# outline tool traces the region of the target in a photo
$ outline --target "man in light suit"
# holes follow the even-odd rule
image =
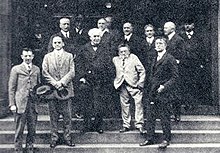
[[[75,69],[74,65],[73,56],[72,54],[67,52],[63,49],[64,45],[64,43],[61,37],[59,36],[54,36],[52,39],[52,43],[54,50],[51,52],[45,55],[42,65],[42,74],[46,82],[52,85],[56,90],[61,91],[65,88],[68,90],[70,97],[74,96],[72,80],[75,75]],[[55,97],[56,96],[51,96],[48,101],[49,107],[50,116],[51,128],[51,138],[51,142],[50,147],[53,148],[57,145],[58,137],[59,139],[58,132],[58,120],[60,113],[63,117],[65,130],[64,128],[64,137],[65,143],[69,146],[74,146],[71,139],[71,111],[70,106],[71,100],[70,98],[66,100],[60,100]]]
[[[33,53],[30,49],[26,48],[24,49],[23,49],[21,57],[23,61],[23,63],[19,65],[14,66],[11,70],[9,81],[8,86],[9,84],[8,94],[9,92],[9,102],[10,110],[15,113],[16,126],[14,144],[15,142],[15,152],[18,153],[22,153],[22,145],[24,128],[27,121],[27,128],[28,132],[26,140],[26,148],[29,153],[33,153],[33,144],[35,140],[36,127],[37,117],[37,101],[36,97],[33,93],[33,87],[40,83],[40,69],[36,66],[32,64],[32,59],[33,61],[34,55]]]
[[[155,44],[155,49],[157,50],[158,54],[153,60],[153,64],[151,68],[149,86],[150,84],[149,101],[147,114],[148,112],[149,116],[148,114],[147,127],[147,131],[148,137],[146,141],[142,143],[140,143],[140,146],[150,145],[155,143],[155,128],[156,118],[159,116],[161,120],[162,127],[163,133],[163,140],[161,144],[160,143],[159,148],[163,149],[166,148],[171,140],[171,136],[170,113],[170,104],[173,99],[175,99],[175,92],[173,92],[175,89],[175,83],[177,82],[178,76],[178,69],[177,64],[175,58],[166,51],[166,49],[167,43],[165,38],[161,37],[160,39],[160,37],[156,39]]]
[[[126,132],[130,130],[131,118],[130,105],[130,101],[129,103],[130,96],[134,99],[135,105],[135,126],[139,131],[140,133],[144,133],[143,128],[144,121],[143,112],[143,107],[142,102],[143,92],[145,77],[145,69],[144,67],[136,55],[132,54],[130,54],[130,49],[128,45],[126,44],[120,44],[118,48],[118,52],[119,56],[114,57],[113,60],[116,70],[116,76],[114,80],[114,85],[115,89],[120,91],[120,99],[122,111],[123,127],[120,131],[121,132]]]
[[[174,120],[178,122],[179,120],[180,122],[181,107],[183,99],[183,92],[182,94],[183,88],[183,80],[185,68],[186,58],[185,43],[182,37],[177,34],[176,31],[176,25],[172,22],[166,22],[164,25],[164,33],[168,38],[167,48],[166,49],[169,54],[171,54],[175,58],[178,65],[179,73],[180,76],[178,82],[178,96],[176,100],[174,101],[173,102],[173,106]]]

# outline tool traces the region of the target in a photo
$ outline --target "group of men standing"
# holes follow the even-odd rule
[[[99,133],[103,133],[103,117],[105,113],[105,107],[114,101],[118,91],[121,105],[121,114],[123,121],[121,132],[126,132],[131,130],[130,96],[135,104],[135,126],[140,133],[144,133],[144,116],[143,101],[147,101],[148,113],[147,125],[148,137],[146,141],[140,144],[140,146],[149,145],[155,143],[154,139],[155,129],[155,121],[159,114],[164,134],[164,138],[159,147],[164,149],[168,146],[171,139],[171,129],[170,120],[171,112],[174,113],[176,122],[180,120],[180,110],[183,86],[182,76],[190,70],[185,69],[185,63],[187,63],[187,59],[193,62],[193,67],[202,66],[198,60],[199,52],[198,48],[190,50],[195,44],[183,40],[185,39],[191,39],[195,36],[185,38],[180,36],[175,31],[177,26],[172,22],[167,22],[164,26],[164,36],[155,37],[154,25],[149,24],[144,27],[145,34],[145,38],[141,39],[138,35],[134,33],[132,23],[128,22],[123,24],[123,35],[111,27],[111,17],[98,19],[97,28],[88,29],[88,36],[81,25],[82,16],[72,31],[70,28],[70,19],[66,18],[61,18],[59,24],[61,31],[51,36],[48,46],[48,53],[44,56],[42,66],[42,82],[49,84],[51,88],[60,92],[66,89],[69,93],[69,99],[57,99],[55,95],[47,99],[49,107],[51,126],[51,140],[50,147],[53,148],[58,144],[59,137],[58,132],[58,121],[60,114],[63,116],[64,124],[64,137],[65,143],[69,146],[74,146],[71,137],[71,101],[80,105],[78,112],[83,113],[84,123],[84,127],[81,132],[95,131]],[[22,137],[26,121],[28,128],[28,138],[26,143],[26,147],[30,152],[33,151],[33,146],[36,127],[36,122],[37,111],[35,108],[37,96],[35,94],[34,87],[40,83],[40,69],[31,63],[34,57],[33,51],[29,49],[23,49],[21,56],[23,63],[12,68],[9,83],[9,92],[10,108],[16,115],[15,152],[22,152]],[[194,23],[190,23],[186,28],[187,33],[191,33],[194,27],[188,27]],[[32,112],[36,115],[31,115]]]

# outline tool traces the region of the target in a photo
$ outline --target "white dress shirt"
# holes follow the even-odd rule
[[[125,40],[129,41],[132,35],[132,33],[128,35],[124,35]]]
[[[61,32],[64,36],[65,38],[69,38],[70,35],[68,30],[68,32],[66,32],[62,30],[61,31]]]

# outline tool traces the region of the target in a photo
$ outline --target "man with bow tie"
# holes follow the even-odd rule
[[[126,44],[122,44],[118,46],[118,55],[120,55],[113,58],[113,62],[115,66],[116,72],[116,76],[114,80],[114,85],[115,89],[119,91],[120,95],[121,111],[122,109],[121,114],[123,122],[123,126],[120,130],[121,133],[131,130],[131,121],[130,102],[130,98],[134,98],[135,108],[135,128],[138,129],[141,134],[145,133],[144,132],[143,127],[144,121],[143,110],[143,106],[142,102],[143,92],[145,77],[145,69],[144,67],[136,55],[130,53],[130,49],[128,45]]]
[[[190,18],[188,18],[185,22],[184,26],[184,30],[181,34],[181,35],[185,42],[185,49],[187,53],[186,60],[186,65],[185,63],[186,68],[184,80],[185,89],[184,91],[186,99],[185,102],[186,108],[189,109],[193,108],[200,104],[200,101],[198,100],[201,95],[205,95],[206,94],[201,94],[202,88],[204,88],[206,93],[207,92],[207,88],[205,88],[204,83],[205,82],[202,77],[202,73],[205,69],[205,65],[207,57],[205,53],[205,47],[203,42],[203,38],[200,36],[199,31],[195,31],[195,26],[194,19]]]
[[[101,42],[101,38],[102,32],[99,28],[94,28],[89,30],[88,34],[90,38],[90,42],[84,45],[79,52],[78,56],[76,58],[76,76],[79,83],[80,93],[81,98],[80,98],[83,105],[84,117],[84,127],[81,132],[95,131],[99,133],[103,133],[103,118],[106,106],[108,99],[106,99],[107,89],[108,86],[111,82],[111,56],[110,56],[107,48]]]
[[[147,112],[148,116],[147,125],[147,140],[142,143],[140,143],[140,146],[144,146],[154,144],[156,139],[155,138],[155,129],[156,119],[158,116],[161,120],[162,127],[163,133],[163,140],[161,144],[160,143],[159,148],[163,149],[166,148],[171,140],[171,136],[170,113],[170,104],[173,99],[175,99],[175,88],[178,77],[178,69],[176,59],[166,51],[167,44],[167,40],[166,39],[162,37],[158,37],[155,41],[155,48],[159,56],[155,56],[153,60],[153,63],[151,67],[150,76],[149,86],[150,88],[148,104],[148,108]]]
[[[27,122],[27,132],[28,130],[26,141],[26,148],[28,153],[33,153],[33,149],[34,149],[33,145],[35,140],[36,127],[37,119],[37,107],[38,103],[37,102],[37,98],[34,94],[33,89],[36,85],[40,83],[40,69],[32,63],[32,61],[34,57],[33,51],[27,48],[24,48],[22,52],[21,59],[22,57],[23,62],[22,64],[14,66],[11,70],[9,81],[8,86],[9,84],[8,94],[9,92],[9,103],[10,109],[15,115],[16,126],[14,144],[15,142],[15,152],[18,153],[22,153],[23,132],[24,132],[25,125]]]

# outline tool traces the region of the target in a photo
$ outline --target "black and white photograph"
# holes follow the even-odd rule
[[[0,153],[220,153],[220,53],[220,2],[216,0],[0,0]]]

